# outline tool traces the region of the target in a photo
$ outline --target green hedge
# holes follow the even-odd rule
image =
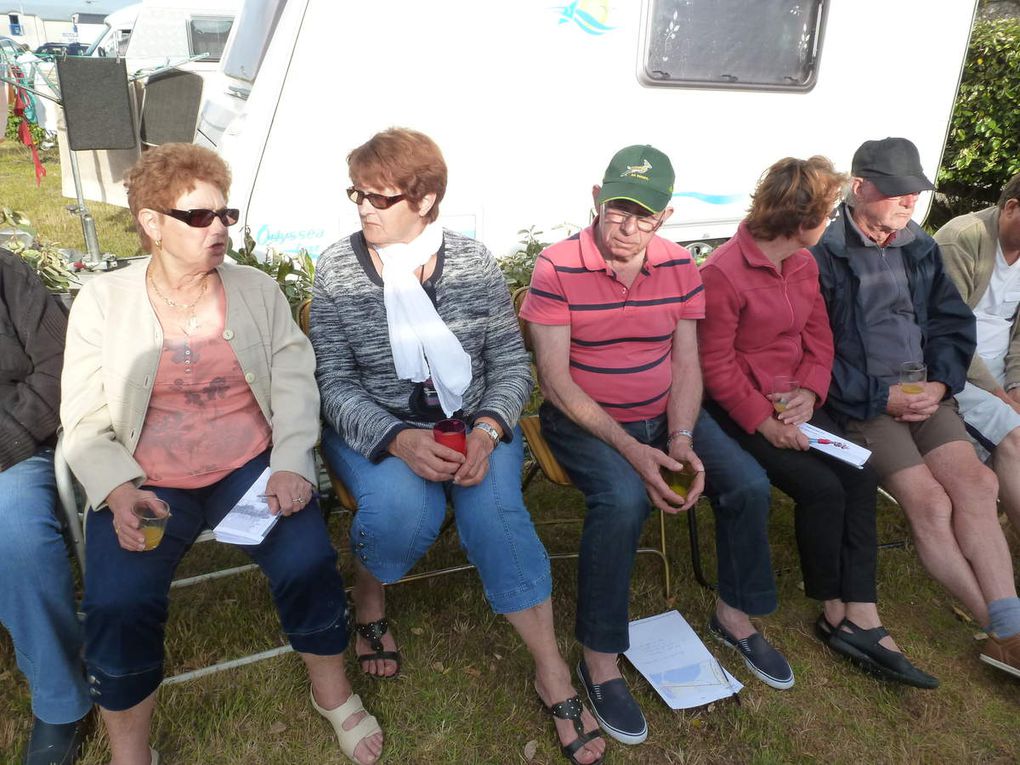
[[[949,197],[948,203],[955,208],[954,214],[984,207],[996,201],[1005,182],[1020,170],[1020,20],[1012,18],[976,22],[974,27],[942,165],[938,175],[938,190]]]

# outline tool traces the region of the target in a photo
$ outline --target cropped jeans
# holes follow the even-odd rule
[[[154,550],[137,552],[121,549],[112,525],[113,515],[107,510],[89,512],[86,521],[86,574],[85,581],[86,645],[89,691],[95,702],[106,709],[121,711],[137,705],[158,687],[163,675],[164,627],[168,612],[170,583],[180,560],[203,529],[215,527],[269,465],[268,450],[210,486],[194,489],[148,487],[171,506],[171,514],[162,542]],[[240,546],[267,576],[284,631],[295,651],[330,656],[342,653],[347,644],[345,589],[336,565],[337,559],[316,499],[299,512],[280,519],[261,544]]]
[[[52,449],[45,448],[0,473],[0,621],[10,632],[14,645],[17,663],[28,682],[34,716],[52,725],[70,723],[83,718],[91,706],[80,656],[82,636],[74,604],[69,556],[61,534],[61,525],[55,513],[56,495]]]
[[[581,543],[575,635],[579,643],[597,652],[621,653],[629,647],[628,608],[631,573],[642,529],[651,507],[642,478],[616,449],[579,426],[547,401],[540,410],[543,435],[575,485],[585,494],[587,509]],[[719,563],[719,590],[722,600],[751,614],[766,614],[776,609],[776,592],[766,531],[770,500],[770,485],[763,469],[730,438],[705,411],[700,412],[694,431],[694,449],[706,468],[706,491],[715,509]],[[666,416],[620,424],[623,429],[640,442],[664,450],[667,436]]]
[[[523,437],[518,427],[511,443],[499,443],[490,457],[488,472],[478,485],[467,487],[429,481],[415,474],[403,460],[390,456],[375,464],[350,448],[332,427],[323,429],[321,445],[323,455],[359,503],[351,529],[352,550],[365,568],[378,580],[388,584],[401,578],[425,553],[438,537],[446,512],[447,499],[452,500],[458,533],[465,553],[478,570],[486,596],[494,612],[501,614],[518,612],[536,606],[551,596],[551,574],[548,556],[536,532],[522,496]]]

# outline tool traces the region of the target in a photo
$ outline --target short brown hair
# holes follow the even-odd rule
[[[367,142],[351,151],[347,158],[350,177],[355,184],[366,184],[379,188],[388,187],[400,191],[413,208],[418,209],[425,196],[431,193],[435,194],[436,200],[425,217],[428,223],[435,222],[439,213],[439,205],[445,194],[447,179],[447,167],[439,147],[432,139],[420,132],[405,128],[390,128],[375,135]]]
[[[173,207],[179,197],[195,188],[196,182],[205,182],[217,187],[227,198],[231,182],[231,173],[225,161],[212,150],[192,144],[170,143],[144,152],[125,177],[129,207],[135,219],[142,247],[148,253],[152,247],[151,240],[136,219],[140,210],[149,209],[160,212]]]
[[[756,238],[769,241],[781,236],[791,236],[802,228],[813,228],[820,225],[830,211],[842,186],[846,181],[846,175],[836,172],[830,159],[817,155],[805,160],[787,157],[773,164],[762,176],[752,197],[752,203],[746,220],[750,233]]]
[[[998,201],[998,206],[1000,210],[1004,209],[1006,203],[1011,199],[1015,199],[1020,200],[1020,172],[1011,178],[1004,187]]]

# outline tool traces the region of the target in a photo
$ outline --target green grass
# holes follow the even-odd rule
[[[925,692],[878,682],[846,665],[815,640],[810,629],[819,607],[802,595],[789,501],[776,493],[771,538],[780,594],[780,610],[758,624],[793,663],[798,683],[789,692],[774,691],[752,678],[732,653],[709,646],[746,686],[739,706],[729,701],[696,711],[671,712],[625,661],[623,669],[649,720],[650,739],[636,748],[610,742],[608,762],[665,765],[724,763],[1012,763],[1020,761],[1017,725],[1020,683],[978,662],[975,628],[954,616],[952,600],[927,577],[912,550],[885,550],[879,556],[880,609],[886,626],[912,659],[943,681],[939,691]],[[403,676],[392,682],[375,682],[363,677],[350,657],[347,666],[357,690],[388,735],[384,762],[422,764],[525,763],[525,746],[537,742],[533,764],[562,763],[551,722],[534,700],[529,656],[505,621],[491,614],[473,571],[391,588],[388,613],[405,656]],[[345,762],[326,723],[311,710],[301,660],[290,655],[161,690],[151,739],[168,765],[204,763],[296,765]],[[283,643],[264,579],[255,572],[173,593],[167,640],[167,670],[172,674]],[[677,607],[703,638],[714,596],[694,583],[684,518],[669,518],[669,554],[674,567],[675,597],[664,602],[659,564],[648,556],[640,557],[632,579],[632,619]],[[64,212],[54,163],[41,191],[36,190],[27,151],[0,143],[0,204],[26,211],[46,237],[79,246],[78,221]],[[6,632],[0,629],[0,764],[15,765],[31,728],[29,697]],[[569,560],[553,562],[556,625],[561,649],[572,665],[579,651],[572,638],[577,564]],[[539,478],[525,496],[536,520],[581,516],[583,504],[577,491],[553,487]],[[104,249],[123,235],[123,255],[134,248],[127,212],[93,204]],[[236,550],[211,543],[197,547],[183,562],[181,574],[244,560]],[[577,549],[579,526],[556,525],[540,530],[550,553]],[[464,559],[453,534],[439,541],[420,566],[452,565]],[[882,503],[879,516],[880,539],[904,538],[906,527],[899,509]],[[95,725],[85,744],[83,765],[105,764],[109,755],[101,725]],[[701,552],[710,577],[715,562],[711,513],[701,505]],[[329,527],[350,583],[346,516],[332,515]],[[646,542],[652,543],[656,524],[649,523]]]
[[[86,251],[80,217],[67,211],[66,206],[75,204],[75,199],[62,197],[59,159],[56,148],[40,153],[47,172],[40,186],[36,187],[34,169],[29,148],[11,141],[2,141],[0,145],[0,207],[12,208],[27,214],[38,236],[61,247]],[[139,252],[139,242],[130,213],[126,209],[98,202],[87,202],[87,206],[95,221],[101,250],[125,258]]]

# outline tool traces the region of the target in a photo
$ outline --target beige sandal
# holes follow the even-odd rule
[[[160,757],[158,752],[150,746],[150,765],[159,765]]]
[[[357,745],[366,738],[382,731],[375,717],[367,713],[350,731],[343,728],[343,723],[351,717],[366,710],[358,694],[352,693],[348,700],[338,707],[332,710],[326,710],[320,707],[310,690],[310,697],[313,708],[331,724],[337,736],[342,751],[352,761],[357,762],[354,755]]]

